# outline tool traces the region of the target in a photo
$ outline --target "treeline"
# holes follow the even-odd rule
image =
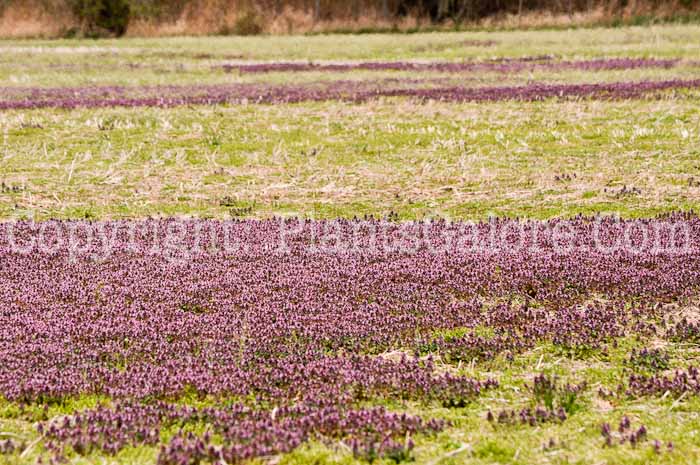
[[[554,16],[584,17],[595,13],[597,18],[618,18],[633,15],[668,17],[678,14],[695,14],[699,9],[700,0],[258,0],[0,0],[3,16],[28,17],[36,23],[53,20],[62,22],[61,35],[106,36],[118,36],[130,32],[143,35],[173,32],[177,34],[178,29],[164,25],[192,25],[179,32],[188,33],[220,33],[243,34],[298,32],[313,30],[351,30],[397,28],[401,29],[454,26],[477,23],[485,19],[522,17],[535,14]]]

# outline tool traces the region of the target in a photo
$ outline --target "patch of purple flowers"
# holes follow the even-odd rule
[[[667,69],[677,65],[680,60],[674,59],[632,58],[617,58],[574,61],[559,61],[549,60],[529,58],[504,61],[466,62],[410,62],[406,61],[386,62],[328,63],[300,62],[275,62],[248,64],[244,63],[222,65],[223,69],[228,72],[236,71],[242,73],[299,72],[315,71],[320,72],[377,71],[404,71],[453,73],[466,72],[482,72],[514,73],[541,70],[553,71],[576,70],[589,71],[612,70],[621,70],[645,68],[663,68]]]
[[[629,377],[627,390],[627,394],[631,396],[659,395],[670,394],[677,398],[688,394],[695,395],[700,394],[700,372],[696,367],[692,366],[685,370],[676,370],[672,376],[657,374],[648,376],[646,375],[633,374]]]
[[[173,86],[50,88],[24,88],[14,87],[1,89],[0,110],[52,108],[154,107],[163,108],[192,105],[281,104],[324,101],[339,101],[360,103],[383,97],[401,97],[452,102],[490,102],[510,100],[529,101],[539,101],[549,99],[632,99],[655,95],[671,90],[700,89],[700,80],[675,79],[659,81],[618,82],[586,84],[558,84],[534,83],[517,86],[469,87],[457,86],[416,86],[414,81],[397,80],[385,81],[339,81],[301,85],[243,84]]]
[[[695,343],[700,343],[700,323],[689,321],[687,318],[683,318],[670,328],[667,330],[667,338],[672,341],[676,342]]]
[[[632,447],[636,447],[641,442],[646,441],[648,432],[646,427],[643,425],[636,429],[632,428],[631,420],[627,416],[623,416],[618,427],[617,432],[613,431],[609,423],[603,423],[601,426],[601,434],[605,441],[605,446],[612,447],[617,444],[622,445],[628,442]]]
[[[21,446],[11,439],[0,440],[0,455],[8,455],[16,453],[21,451]]]
[[[532,426],[536,426],[540,424],[553,422],[560,423],[567,419],[567,415],[563,408],[555,410],[549,410],[542,406],[534,408],[524,408],[517,412],[513,410],[502,410],[495,416],[489,411],[487,415],[487,420],[493,423],[495,422],[500,425],[514,425],[519,424]]]
[[[69,449],[86,454],[95,449],[113,454],[131,444],[162,445],[161,463],[204,460],[233,462],[288,451],[309,440],[345,442],[361,457],[384,455],[406,456],[412,447],[405,437],[440,430],[445,424],[372,407],[383,400],[406,400],[462,409],[498,382],[465,377],[451,363],[517,353],[544,342],[567,348],[574,343],[595,350],[662,314],[659,302],[687,300],[700,289],[700,250],[693,244],[682,245],[670,230],[686,230],[691,238],[700,237],[700,218],[690,213],[639,221],[579,217],[569,220],[534,221],[498,220],[472,224],[441,221],[407,224],[373,220],[304,221],[296,219],[259,221],[159,220],[100,222],[59,221],[6,223],[0,226],[0,396],[16,403],[46,405],[87,394],[110,399],[108,404],[42,425],[42,431],[57,456]],[[568,414],[580,389],[538,377],[533,384],[533,394],[549,413],[528,412],[527,420]],[[675,381],[634,379],[629,388],[643,394],[698,385],[696,370]],[[183,395],[215,406],[208,408],[177,406]],[[187,425],[204,426],[213,436],[179,434]],[[643,241],[643,226],[660,232],[653,240]],[[561,247],[561,228],[566,228],[571,248]],[[493,237],[506,241],[499,248]]]
[[[83,455],[98,450],[112,455],[128,445],[158,445],[164,436],[171,436],[161,448],[158,464],[198,463],[202,461],[236,463],[251,458],[274,455],[290,451],[312,438],[323,441],[342,439],[353,443],[357,454],[376,454],[380,456],[396,452],[397,439],[417,434],[435,432],[444,428],[445,423],[437,420],[424,421],[414,416],[389,412],[382,408],[353,409],[341,404],[314,405],[307,403],[272,409],[253,409],[238,403],[226,407],[194,408],[163,402],[149,403],[120,403],[111,408],[101,407],[40,426],[47,439],[47,447],[60,457],[69,449]],[[208,431],[202,435],[181,432],[183,427],[206,423]]]

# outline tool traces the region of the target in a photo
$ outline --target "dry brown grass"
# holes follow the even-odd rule
[[[366,11],[354,18],[323,19],[315,20],[313,11],[287,5],[274,15],[266,15],[264,11],[252,7],[263,33],[272,35],[301,34],[312,32],[337,31],[355,31],[371,29],[390,29],[407,30],[416,28],[422,23],[416,16],[407,16],[391,20],[384,19],[377,11]],[[178,17],[167,21],[155,22],[151,20],[138,19],[131,22],[127,35],[134,36],[208,35],[221,33],[223,31],[235,31],[237,22],[241,15],[251,11],[250,7],[242,6],[235,0],[202,0],[188,5]]]
[[[285,7],[280,14],[264,25],[264,30],[271,34],[283,34],[334,31],[357,31],[371,29],[388,29],[407,30],[417,28],[421,23],[420,19],[415,16],[407,16],[390,20],[385,19],[377,12],[370,11],[353,18],[330,19],[314,21],[313,12],[291,7]]]
[[[59,14],[51,13],[45,10],[39,2],[32,0],[23,0],[25,1],[11,3],[3,9],[0,19],[0,37],[9,38],[50,37],[56,37],[61,35],[67,30],[74,25],[75,20],[70,13]]]
[[[530,12],[526,12],[521,15],[511,14],[486,18],[473,25],[477,26],[491,28],[514,28],[563,27],[604,23],[611,18],[610,14],[600,7],[593,10],[585,12],[576,12],[572,15],[544,11]]]
[[[384,18],[380,11],[366,10],[356,17],[329,14],[330,19],[315,20],[313,10],[286,5],[279,13],[269,16],[258,10],[258,15],[262,31],[267,34],[277,35],[335,31],[359,31],[375,29],[406,31],[428,26],[434,29],[452,30],[455,25],[448,21],[439,25],[431,24],[429,19],[413,15],[390,19]],[[601,7],[588,11],[569,14],[544,11],[525,12],[521,15],[507,14],[488,17],[471,23],[464,23],[463,26],[478,28],[521,28],[564,27],[610,23],[616,16],[628,20],[641,15],[669,18],[683,10],[672,2],[655,8],[645,2],[633,1],[621,11],[614,12]],[[236,6],[235,0],[227,0],[223,9],[220,2],[203,0],[203,4],[198,7],[189,7],[176,19],[169,22],[156,23],[140,20],[134,21],[129,28],[128,35],[134,36],[207,35],[219,33],[224,30],[233,30],[240,11],[247,11]],[[218,10],[212,12],[210,4],[218,4]]]
[[[235,23],[238,13],[243,10],[236,0],[199,0],[190,3],[185,7],[178,17],[165,20],[137,19],[131,21],[127,32],[128,36],[143,36],[147,37],[185,35],[206,35],[217,34]]]

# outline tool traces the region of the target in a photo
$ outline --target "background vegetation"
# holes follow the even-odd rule
[[[85,37],[131,35],[222,34],[297,33],[338,31],[357,32],[383,30],[410,30],[481,25],[488,27],[518,27],[637,23],[671,19],[694,20],[700,10],[700,2],[695,0],[396,0],[101,0],[0,0],[0,37],[36,36],[52,37],[81,35]]]

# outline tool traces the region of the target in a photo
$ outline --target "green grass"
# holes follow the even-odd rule
[[[165,63],[182,58],[194,61],[237,58],[265,60],[280,59],[392,59],[412,57],[453,59],[471,58],[512,57],[545,53],[572,57],[599,56],[669,56],[696,57],[700,46],[700,30],[696,24],[623,27],[611,29],[588,29],[481,32],[434,32],[403,35],[390,34],[287,36],[229,37],[130,38],[113,40],[31,40],[8,40],[2,42],[4,61],[9,63],[17,57],[31,56],[33,64],[44,62],[61,63],[76,63],[93,62],[96,55],[102,60],[118,61],[126,56],[136,59],[148,59],[148,63]],[[486,40],[496,42],[490,46],[463,44],[467,41]]]
[[[476,220],[491,215],[544,218],[579,214],[610,213],[628,217],[647,216],[666,211],[693,208],[700,198],[697,136],[700,130],[697,94],[663,100],[464,104],[437,103],[417,104],[408,100],[387,100],[358,105],[333,102],[296,105],[211,107],[162,109],[44,110],[4,112],[0,117],[3,131],[0,148],[0,181],[17,189],[0,193],[0,218],[125,218],[160,215],[269,217],[275,215],[299,215],[307,217],[348,217],[395,212],[404,220],[439,216]],[[622,195],[623,186],[639,188],[640,194]]]
[[[696,25],[663,25],[646,27],[628,27],[612,29],[581,29],[557,31],[450,32],[421,33],[406,35],[378,34],[354,35],[328,35],[277,37],[190,37],[149,39],[28,41],[24,40],[0,41],[0,80],[8,86],[63,86],[119,84],[124,85],[253,82],[262,80],[276,82],[301,82],[320,79],[356,79],[377,76],[415,77],[414,73],[370,73],[334,74],[302,73],[298,75],[276,73],[269,76],[240,76],[236,73],[225,73],[216,66],[241,60],[396,60],[400,59],[473,60],[549,55],[564,59],[578,59],[608,57],[648,57],[685,59],[691,64],[700,58],[700,28]],[[695,76],[697,72],[691,66],[685,70],[660,71],[656,70],[602,73],[607,79],[679,75]],[[557,77],[542,72],[510,79],[515,83],[528,79],[582,80],[591,81],[601,78],[574,72]],[[477,84],[482,80],[488,83],[502,82],[503,76],[472,75]]]

